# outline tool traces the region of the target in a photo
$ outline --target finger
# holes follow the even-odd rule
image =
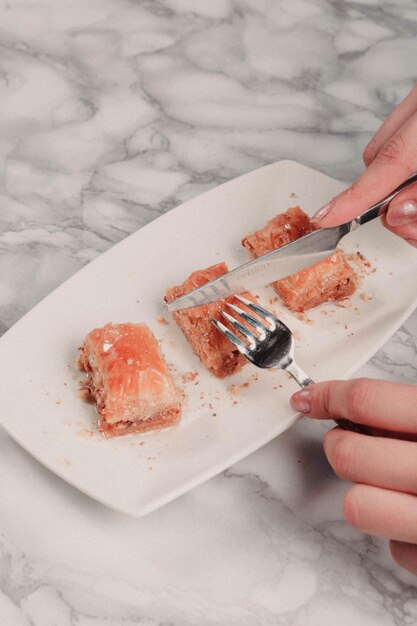
[[[387,438],[365,436],[355,433],[336,428],[328,432],[324,439],[324,449],[327,457],[336,474],[343,480],[376,486],[387,489],[417,494],[417,443]]]
[[[360,378],[347,381],[328,381],[314,384],[307,387],[293,395],[290,400],[292,408],[314,418],[323,419],[348,419],[357,423],[401,433],[417,433],[417,386],[409,385],[388,381]]]
[[[392,540],[390,543],[390,547],[391,553],[394,559],[400,566],[414,574],[417,575],[417,545]]]
[[[388,116],[366,146],[363,155],[363,161],[367,167],[371,164],[383,146],[417,110],[417,84],[411,91],[393,111]]]
[[[344,513],[347,520],[351,525],[365,533],[386,537],[404,542],[417,543],[417,496],[388,490],[377,487],[359,484],[353,487],[347,492],[344,502]]]
[[[354,182],[351,186],[333,199],[312,217],[320,227],[329,227],[346,222],[362,213],[367,208],[379,201],[388,194],[407,178],[417,167],[417,154],[414,147],[417,141],[417,114],[414,114],[384,145],[370,165]]]

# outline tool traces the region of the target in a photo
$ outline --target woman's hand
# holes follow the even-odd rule
[[[356,483],[346,494],[344,505],[345,518],[355,527],[364,532],[389,538],[392,555],[400,565],[417,575],[417,386],[367,379],[357,379],[348,381],[330,381],[312,385],[293,395],[290,402],[293,408],[313,418],[324,419],[344,418],[383,432],[384,436],[369,436],[334,428],[327,433],[324,440],[324,450],[331,465],[340,478]]]
[[[368,144],[363,154],[363,158],[366,168],[353,184],[323,207],[315,214],[314,218],[320,227],[327,227],[343,223],[357,216],[387,195],[413,173],[417,171],[417,85],[387,118]],[[393,200],[386,215],[382,219],[385,226],[394,233],[405,239],[410,244],[417,247],[417,184],[405,190]]]

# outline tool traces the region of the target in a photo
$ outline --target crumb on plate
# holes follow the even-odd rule
[[[182,380],[186,383],[195,381],[198,375],[198,372],[196,371],[191,371],[184,373],[182,376]]]

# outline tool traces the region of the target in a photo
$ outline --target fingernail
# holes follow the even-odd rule
[[[322,207],[311,217],[311,221],[319,221],[325,217],[331,210],[333,205],[332,206],[332,202],[330,202]]]
[[[308,390],[303,390],[296,393],[292,396],[290,400],[292,408],[300,412],[305,413],[309,413],[311,410],[311,392]]]
[[[389,226],[398,226],[408,224],[417,221],[417,203],[410,200],[408,200],[397,206],[390,207],[386,216],[386,220]]]

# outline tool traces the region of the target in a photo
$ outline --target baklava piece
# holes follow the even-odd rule
[[[302,312],[329,301],[337,301],[351,296],[357,287],[357,279],[354,271],[339,249],[329,258],[288,277],[274,283],[274,287],[286,306],[295,312]]]
[[[341,251],[337,250],[331,257],[286,278],[276,281],[272,285],[283,301],[285,305],[295,312],[301,312],[312,308],[326,302],[339,300],[348,297],[355,291],[357,284],[357,276]],[[316,227],[299,207],[293,207],[271,219],[263,228],[243,238],[242,245],[248,249],[251,258],[256,258],[314,231]]]
[[[180,419],[181,409],[181,394],[176,387],[153,334],[146,325],[129,323],[117,324],[108,323],[103,327],[94,329],[87,335],[79,352],[78,367],[87,373],[87,379],[80,384],[83,396],[91,398],[95,402],[99,417],[98,428],[105,436],[110,437],[159,429],[174,425]]]
[[[184,334],[192,349],[209,371],[217,377],[222,378],[238,372],[247,361],[243,355],[213,325],[209,318],[214,318],[227,325],[220,312],[227,309],[226,302],[233,301],[233,297],[224,300],[171,313],[175,321]],[[192,273],[183,284],[167,289],[165,299],[168,303],[198,287],[228,272],[227,265],[223,262]],[[253,297],[249,294],[244,294],[248,297]]]
[[[284,212],[277,215],[267,222],[263,228],[244,237],[241,244],[248,249],[251,258],[256,258],[297,239],[315,230],[315,225],[311,223],[309,218],[302,210],[299,206],[290,208]]]

